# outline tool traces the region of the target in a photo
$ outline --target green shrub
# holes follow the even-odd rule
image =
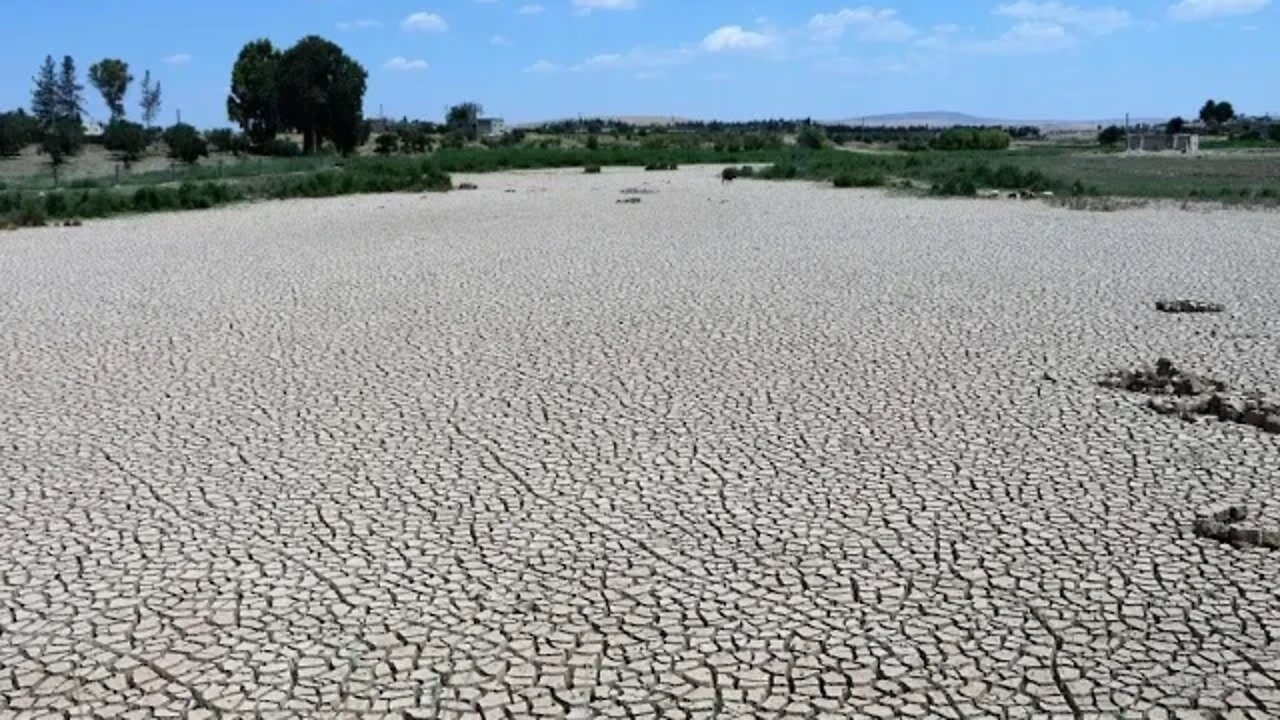
[[[78,154],[83,144],[83,129],[79,120],[73,119],[59,119],[49,128],[45,130],[41,138],[41,150],[49,159],[51,163],[56,166],[65,162],[66,158]]]
[[[220,128],[206,131],[205,138],[209,146],[216,152],[228,153],[232,151],[235,140],[235,131],[230,128]]]
[[[24,147],[39,140],[40,130],[38,121],[21,109],[13,112],[0,113],[0,156],[7,157],[18,155]]]
[[[934,185],[931,189],[931,194],[941,196],[949,196],[968,197],[975,196],[977,192],[977,187],[970,179],[961,177],[949,179],[939,185]]]
[[[652,163],[646,164],[644,168],[647,171],[670,171],[677,170],[679,166],[675,163],[667,162],[656,162]]]
[[[832,181],[833,185],[838,188],[861,188],[882,187],[885,183],[883,176],[869,175],[855,175],[847,173],[843,173],[835,177]]]
[[[930,143],[931,148],[946,151],[971,150],[1005,150],[1011,145],[1011,136],[1003,130],[990,129],[954,128],[945,131]]]
[[[27,199],[12,216],[11,220],[13,224],[19,227],[40,227],[45,225],[47,220],[45,210],[32,200]]]
[[[1123,129],[1115,125],[1111,125],[1099,132],[1097,138],[1099,144],[1105,147],[1111,147],[1117,144],[1125,138],[1125,134]]]
[[[599,165],[589,164],[584,167],[584,174],[599,174],[603,171]]]
[[[194,127],[185,123],[179,123],[166,129],[163,138],[168,148],[169,157],[176,159],[188,164],[194,164],[199,158],[208,156],[208,147],[206,141]]]
[[[144,127],[140,124],[121,119],[115,119],[110,122],[104,130],[103,141],[104,148],[117,154],[117,157],[126,163],[130,163],[142,157],[146,150],[148,143],[147,133]]]
[[[290,158],[302,156],[302,148],[295,142],[281,138],[275,138],[257,147],[256,152],[259,154],[271,157],[279,157]]]
[[[399,137],[394,133],[384,133],[378,135],[375,141],[375,152],[383,157],[393,154],[397,149],[399,145]]]
[[[732,181],[740,177],[740,170],[736,167],[730,167],[722,169],[721,176],[722,181]]]
[[[798,134],[796,140],[796,144],[801,147],[816,150],[821,149],[828,144],[828,139],[824,131],[820,126],[814,125],[806,125]]]

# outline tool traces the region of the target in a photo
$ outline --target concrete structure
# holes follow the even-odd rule
[[[503,118],[492,117],[487,118],[478,118],[476,122],[477,126],[477,137],[491,137],[503,134],[505,131],[505,124]]]
[[[105,127],[102,123],[90,118],[86,118],[82,120],[82,132],[85,139],[94,139],[103,137],[105,133]]]
[[[1195,153],[1199,151],[1200,145],[1200,135],[1191,133],[1183,133],[1173,134],[1149,133],[1132,133],[1128,139],[1128,150],[1138,152],[1163,152],[1170,151],[1184,153]]]

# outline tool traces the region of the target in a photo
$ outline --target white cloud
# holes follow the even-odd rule
[[[382,23],[378,20],[366,19],[361,19],[352,21],[341,21],[336,24],[338,30],[345,31],[376,28],[381,27]]]
[[[383,66],[385,70],[401,72],[416,71],[423,71],[428,69],[429,65],[426,61],[419,59],[409,59],[401,56],[397,56],[388,60]]]
[[[693,59],[695,52],[689,48],[666,49],[643,47],[638,47],[624,53],[605,53],[592,56],[568,68],[576,72],[617,69],[642,70],[652,70],[681,64]]]
[[[1112,7],[1085,8],[1058,2],[1035,2],[1031,0],[1020,0],[1012,3],[999,6],[994,12],[999,15],[1012,18],[1023,22],[1040,23],[1049,23],[1078,29],[1095,34],[1109,34],[1126,27],[1131,23],[1131,17],[1128,11]]]
[[[765,50],[775,47],[778,43],[778,38],[763,33],[746,30],[738,25],[729,25],[718,28],[706,36],[701,43],[701,47],[705,50],[713,53],[738,50],[743,51],[756,51]]]
[[[552,74],[564,70],[561,65],[542,59],[524,68],[522,72],[532,74]]]
[[[851,29],[858,29],[858,39],[874,42],[901,42],[914,37],[917,33],[915,29],[897,17],[897,12],[892,9],[879,9],[867,6],[854,8],[845,8],[833,13],[824,13],[813,16],[809,22],[809,29],[818,40],[831,42],[840,38]]]
[[[415,12],[406,17],[401,23],[401,27],[406,30],[429,32],[443,32],[447,30],[448,26],[444,19],[438,14],[427,12]]]
[[[495,46],[509,46],[513,44],[509,39],[504,36],[496,33],[489,38],[489,44]]]
[[[1231,16],[1240,16],[1253,14],[1266,8],[1270,4],[1270,0],[1181,0],[1169,8],[1169,15],[1176,20],[1191,21]]]
[[[572,5],[577,9],[579,13],[587,14],[595,10],[624,11],[633,10],[638,6],[638,0],[572,0]]]
[[[516,14],[525,15],[535,15],[543,13],[545,10],[545,6],[538,4],[527,4],[519,7]]]
[[[1016,25],[997,39],[973,44],[972,49],[982,53],[1013,55],[1026,54],[1047,54],[1071,48],[1077,44],[1077,40],[1062,25],[1046,22],[1024,22]]]
[[[183,52],[162,58],[165,64],[176,65],[185,65],[190,63],[193,59],[191,54]]]

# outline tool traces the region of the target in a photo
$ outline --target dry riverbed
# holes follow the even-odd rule
[[[271,203],[0,233],[0,716],[405,715],[414,717],[1117,716],[1280,716],[1280,551],[1220,543],[1194,534],[1195,517],[1223,504],[1244,505],[1259,523],[1280,524],[1280,437],[1243,424],[1156,415],[1141,398],[1096,384],[1102,373],[1163,357],[1247,391],[1280,392],[1280,224],[1273,213],[1146,208],[1114,213],[1070,212],[1037,202],[924,200],[796,183],[720,182],[716,167],[669,171],[545,172],[467,177],[479,190]],[[1165,296],[1222,302],[1224,313],[1171,316],[1153,308]]]

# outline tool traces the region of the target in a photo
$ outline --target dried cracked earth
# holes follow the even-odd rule
[[[1280,225],[1272,213],[1140,210],[1090,215],[1021,202],[940,201],[754,181],[721,186],[714,167],[667,172],[545,173],[478,176],[479,191],[270,203],[0,235],[0,717],[23,717],[1151,717],[1280,717],[1280,555],[1195,538],[1194,515],[1220,503],[1241,503],[1272,524],[1280,520],[1280,439],[1243,426],[1154,416],[1138,398],[1095,386],[1100,373],[1167,355],[1185,367],[1274,394],[1280,374]],[[1227,304],[1222,316],[1169,316],[1153,311],[1157,297],[1202,297]],[[622,188],[653,188],[638,205],[616,205]]]

